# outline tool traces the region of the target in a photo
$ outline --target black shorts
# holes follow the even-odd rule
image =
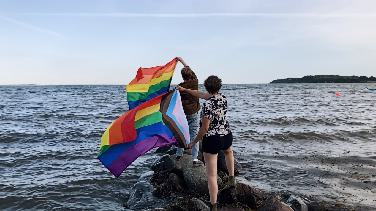
[[[232,147],[233,137],[231,132],[228,134],[223,136],[217,135],[212,136],[204,137],[202,143],[202,151],[208,153],[212,154],[216,154],[221,150],[227,150],[231,145]]]

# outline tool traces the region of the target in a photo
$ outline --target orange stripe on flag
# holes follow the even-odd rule
[[[164,66],[159,66],[148,68],[139,68],[139,69],[135,78],[129,84],[129,85],[136,84],[146,84],[154,78],[158,78],[159,77],[164,73],[174,71],[177,63],[177,59],[175,58]]]
[[[135,123],[134,119],[135,119],[136,110],[131,110],[126,113],[117,119],[112,125],[110,129],[109,137],[109,141],[110,145],[124,143],[130,142],[136,139],[137,135],[137,133],[135,127]]]

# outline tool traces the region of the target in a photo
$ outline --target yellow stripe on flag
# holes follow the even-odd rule
[[[127,85],[126,88],[127,92],[148,92],[148,91],[151,85],[152,86],[158,84],[163,81],[171,79],[174,73],[174,71],[170,71],[172,72],[163,73],[160,77],[151,79],[149,83],[147,84],[137,84]]]
[[[160,104],[155,104],[157,105],[154,105],[150,107],[148,107],[144,109],[137,111],[135,118],[135,121],[137,121],[142,118],[156,112],[160,110]]]
[[[111,127],[113,123],[111,123],[103,134],[101,138],[101,143],[100,148],[101,148],[106,145],[110,145],[109,142],[110,144],[109,139],[109,132]]]

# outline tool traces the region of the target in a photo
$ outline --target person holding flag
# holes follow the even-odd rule
[[[195,96],[191,95],[187,93],[181,92],[181,99],[183,107],[188,123],[190,136],[191,138],[196,137],[198,131],[199,125],[199,117],[198,112],[200,111],[200,107],[199,98]],[[180,83],[179,86],[188,89],[194,90],[198,90],[198,79],[196,75],[189,66],[185,63],[183,59],[177,56],[178,61],[179,61],[185,66],[181,70],[181,74],[184,82]],[[200,164],[200,161],[197,159],[199,150],[199,143],[194,144],[196,145],[192,145],[192,160],[194,165]],[[179,160],[182,156],[184,152],[184,148],[178,148],[176,152],[176,159]]]
[[[207,92],[201,92],[197,90],[193,90],[182,87],[178,87],[178,90],[182,93],[187,93],[193,96],[204,99],[206,100],[202,107],[200,128],[198,133],[188,146],[188,148],[192,147],[202,140],[202,149],[204,157],[206,169],[206,173],[208,178],[208,184],[211,206],[210,210],[217,211],[217,196],[218,192],[217,175],[217,159],[219,151],[223,150],[225,155],[226,164],[229,174],[229,178],[226,187],[235,187],[234,168],[234,158],[232,148],[233,136],[227,118],[227,99],[220,91],[223,83],[219,77],[212,75],[205,80],[204,85]]]

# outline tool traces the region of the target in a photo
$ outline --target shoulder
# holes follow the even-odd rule
[[[222,102],[227,102],[227,100],[226,96],[221,93],[220,92],[217,96],[217,101]]]
[[[226,100],[227,99],[226,96],[221,93],[218,94],[219,98],[225,99]]]
[[[213,104],[215,100],[215,98],[214,97],[210,97],[210,98],[206,100],[203,104],[204,107],[211,107]]]
[[[197,90],[198,88],[198,80],[188,80],[190,81],[185,81],[179,84],[179,86],[190,89],[194,89]]]

